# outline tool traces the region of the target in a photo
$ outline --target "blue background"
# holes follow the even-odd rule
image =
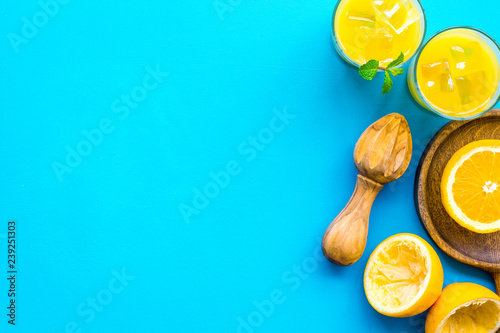
[[[402,319],[387,318],[373,311],[363,294],[362,275],[368,256],[381,241],[395,233],[408,232],[428,238],[417,217],[413,201],[413,182],[418,161],[427,143],[446,120],[423,112],[411,101],[404,77],[396,78],[392,93],[381,96],[382,76],[368,83],[336,56],[330,37],[330,19],[336,1],[282,1],[220,0],[228,6],[219,14],[212,1],[146,1],[130,0],[98,2],[72,1],[49,8],[54,16],[44,21],[41,4],[34,0],[0,3],[0,65],[1,229],[0,330],[4,332],[225,332],[238,332],[423,332],[424,315]],[[326,227],[345,205],[354,189],[356,173],[351,156],[360,133],[378,118],[395,111],[405,115],[413,132],[414,152],[411,165],[404,177],[383,189],[374,203],[367,247],[364,256],[351,267],[336,267],[315,255]],[[439,29],[454,25],[478,26],[500,41],[495,1],[422,1],[428,17],[428,37]],[[8,219],[17,221],[17,327],[7,326],[6,236]],[[492,278],[482,271],[462,265],[438,250],[445,270],[445,283],[476,282],[493,289]],[[211,174],[225,170],[228,164],[236,169],[222,188],[213,188]],[[68,151],[79,148],[88,155],[57,172],[53,168],[65,164]],[[95,145],[87,146],[84,132],[98,128],[103,120],[108,133],[95,134]],[[30,37],[12,42],[14,34],[22,36],[25,19],[41,27],[24,31]],[[204,191],[207,184],[212,195],[193,206],[196,190]],[[250,137],[260,134],[266,142],[257,151],[250,147]],[[121,98],[132,93],[145,99],[128,107]],[[274,121],[277,112],[290,114],[286,126]],[[155,81],[148,72],[155,70],[163,72]],[[269,133],[271,122],[281,130]],[[192,215],[180,213],[190,205]],[[269,307],[270,298],[278,304]]]

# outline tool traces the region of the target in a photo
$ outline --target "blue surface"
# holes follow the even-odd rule
[[[363,80],[337,57],[330,39],[330,20],[335,1],[281,1],[219,0],[217,9],[212,1],[71,1],[47,9],[54,15],[43,17],[41,4],[34,0],[0,3],[0,74],[0,118],[1,176],[0,235],[2,332],[390,332],[423,332],[423,315],[408,319],[387,318],[373,311],[363,294],[362,274],[369,255],[380,241],[398,232],[413,232],[429,240],[417,217],[413,202],[413,179],[421,152],[445,120],[421,111],[410,99],[404,78],[398,77],[390,95],[381,96],[381,76],[371,83]],[[356,171],[352,162],[353,146],[364,129],[375,120],[391,112],[403,113],[412,127],[415,151],[407,174],[381,192],[373,207],[368,245],[363,258],[351,267],[339,268],[316,256],[323,231],[347,202],[354,188]],[[500,41],[495,1],[422,1],[428,17],[427,37],[442,28],[461,24],[479,27]],[[6,237],[8,220],[17,221],[17,326],[7,325]],[[445,282],[477,282],[493,289],[493,282],[487,274],[454,261],[438,250],[445,269]],[[32,23],[34,18],[40,27],[30,31],[23,18]],[[207,190],[212,198],[200,199],[195,192]],[[125,101],[130,94],[141,102]],[[78,149],[85,157],[73,156]]]

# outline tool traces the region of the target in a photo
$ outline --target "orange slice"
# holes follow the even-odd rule
[[[406,317],[416,315],[425,311],[435,302],[441,293],[443,284],[443,269],[439,258],[436,252],[424,239],[412,234],[399,234],[391,237],[382,242],[374,251],[369,258],[364,275],[364,288],[368,300],[375,310],[382,314],[393,317]]]
[[[500,140],[480,140],[466,145],[455,153],[447,164],[442,177],[441,186],[442,203],[450,216],[458,223],[468,229],[478,233],[490,233],[500,230]]]

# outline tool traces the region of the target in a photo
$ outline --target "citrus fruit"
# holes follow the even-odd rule
[[[500,140],[479,140],[466,145],[455,153],[446,165],[441,182],[441,194],[443,205],[450,216],[458,223],[468,229],[478,233],[488,233],[500,230]]]
[[[443,291],[439,298],[429,311],[427,316],[425,330],[426,333],[449,333],[453,332],[476,333],[495,333],[500,327],[500,297],[490,290],[482,286],[471,283],[455,283],[447,286]]]
[[[443,285],[443,269],[439,257],[433,248],[424,239],[412,234],[397,234],[385,240],[374,250],[369,259],[364,274],[364,288],[368,300],[375,310],[382,314],[393,317],[406,317],[416,315],[427,310],[437,299],[441,293]]]

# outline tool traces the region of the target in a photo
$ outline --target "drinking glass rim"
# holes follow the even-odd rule
[[[393,68],[398,68],[403,66],[411,61],[421,50],[424,44],[425,37],[427,30],[427,23],[426,14],[423,6],[420,0],[409,0],[417,3],[422,13],[423,23],[423,29],[421,35],[422,37],[416,50],[415,53],[399,65]],[[335,32],[335,17],[340,5],[344,1],[350,1],[348,0],[338,0],[335,6],[332,17],[331,29],[331,33],[334,45],[339,45]],[[352,60],[344,51],[341,47],[336,47],[337,51],[342,52],[345,58],[349,60],[348,63],[358,69],[361,65]],[[378,72],[383,72],[383,70],[379,68]]]
[[[445,118],[452,120],[468,120],[477,118],[483,115],[488,112],[492,108],[489,108],[482,112],[471,116],[465,117],[458,117],[447,115],[437,110],[431,105],[427,101],[425,98],[423,98],[424,95],[421,90],[416,76],[418,62],[421,54],[429,42],[439,35],[447,31],[456,29],[460,29],[471,30],[477,32],[481,34],[493,42],[497,49],[500,55],[500,46],[492,36],[485,32],[477,28],[469,26],[461,25],[453,26],[442,29],[435,33],[425,41],[419,50],[418,49],[413,60],[415,64],[412,69],[411,66],[409,70],[412,70],[415,82],[415,87],[423,102],[429,110]],[[493,104],[493,106],[500,101],[500,94],[499,94]],[[500,81],[498,86],[496,90],[500,89]],[[496,60],[500,61],[500,59]]]

